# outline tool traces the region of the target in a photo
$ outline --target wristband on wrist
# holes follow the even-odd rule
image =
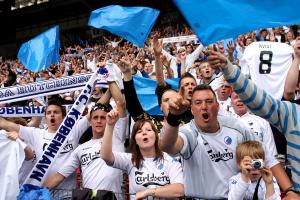
[[[299,195],[300,195],[300,191],[299,190],[294,188],[295,187],[291,187],[289,188],[285,191],[286,195],[288,192],[293,192]]]
[[[182,114],[180,115],[175,115],[169,112],[167,118],[167,120],[166,118],[168,124],[174,127],[179,126],[179,125],[181,122]]]

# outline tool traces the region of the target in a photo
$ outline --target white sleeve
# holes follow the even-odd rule
[[[189,62],[192,63],[200,56],[201,53],[201,57],[204,57],[202,51],[204,48],[205,47],[201,44],[188,56],[189,58]]]
[[[271,168],[272,167],[279,163],[277,159],[276,160],[277,151],[273,135],[270,125],[267,121],[264,120],[264,128],[265,128],[263,136],[263,145],[265,146],[266,158],[266,165]]]
[[[175,158],[170,158],[172,160],[169,163],[168,170],[169,170],[168,174],[170,179],[170,184],[179,183],[183,184],[183,172],[182,167],[178,160]]]
[[[248,183],[244,182],[241,178],[240,174],[234,176],[229,179],[229,187],[228,200],[242,200],[250,184],[250,179]]]
[[[42,129],[31,127],[20,126],[19,135],[20,138],[26,142],[24,143],[27,143],[31,145],[35,144],[35,139],[34,135],[39,133],[36,133]]]
[[[162,52],[163,55],[166,56],[168,62],[169,61],[173,59],[177,59],[168,52],[163,49]]]
[[[112,167],[123,170],[127,172],[127,174],[129,174],[131,169],[132,169],[133,165],[131,160],[132,156],[131,154],[127,153],[117,152],[113,152],[114,156],[115,159]]]
[[[72,152],[70,157],[66,160],[65,164],[61,167],[60,168],[57,172],[64,176],[66,178],[70,176],[80,165],[80,163],[79,158],[77,154],[79,151],[80,146],[79,146]]]
[[[122,143],[124,144],[126,137],[126,130],[128,123],[128,118],[127,116],[123,118],[119,118],[118,121],[117,121],[113,131],[113,134],[115,137],[117,139]]]
[[[242,58],[241,59],[239,64],[241,68],[241,72],[248,77],[250,77],[250,67],[248,61],[249,63],[248,57],[249,51],[245,51]]]
[[[189,159],[192,155],[194,151],[198,144],[198,142],[197,137],[194,137],[192,133],[185,133],[179,132],[179,136],[183,139],[183,144],[184,142],[182,149],[181,148],[180,153],[185,160]]]

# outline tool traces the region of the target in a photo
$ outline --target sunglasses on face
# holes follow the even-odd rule
[[[110,112],[111,110],[111,108],[109,106],[101,104],[96,104],[92,107],[91,112],[93,112],[97,110],[101,110],[106,112]]]

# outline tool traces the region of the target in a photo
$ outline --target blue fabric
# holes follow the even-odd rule
[[[56,26],[52,28],[30,40],[22,44],[21,48],[19,50],[18,55],[18,59],[20,59],[21,63],[28,69],[34,72],[38,72],[42,70],[45,70],[52,64],[58,63],[59,59],[59,50],[60,46],[59,35],[59,28],[60,27]]]
[[[139,47],[143,47],[146,40],[159,14],[159,11],[151,8],[143,7],[124,7],[117,5],[111,5],[92,11],[87,25],[100,29],[104,29],[124,38],[133,43]]]
[[[299,0],[253,0],[239,0],[235,1],[231,0],[203,0],[199,1],[193,0],[174,0],[176,5],[190,25],[202,43],[205,45],[211,44],[222,39],[235,38],[239,35],[256,29],[263,28],[277,27],[279,26],[296,24],[300,23],[299,6]]]
[[[41,187],[28,184],[24,184],[21,189],[19,196],[18,195],[17,200],[53,200],[50,193],[48,189],[46,188]]]
[[[139,100],[144,110],[151,115],[162,115],[162,113],[159,108],[158,103],[157,97],[155,93],[156,85],[157,87],[157,82],[154,80],[137,76],[134,76],[133,79],[134,80],[134,84],[137,94]],[[166,81],[173,89],[178,90],[178,78],[174,79],[167,79]]]

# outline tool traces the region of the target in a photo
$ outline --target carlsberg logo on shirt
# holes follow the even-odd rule
[[[228,149],[225,149],[225,152],[216,152],[216,153],[211,150],[208,151],[209,156],[212,161],[216,162],[223,161],[227,161],[231,159],[233,159],[234,155],[233,157],[233,152],[228,152]]]
[[[168,176],[163,172],[162,171],[161,176],[157,176],[153,173],[151,173],[151,174],[138,171],[136,171],[135,174],[135,180],[137,185],[141,185],[145,187],[149,186],[150,185],[154,185],[163,186],[169,184],[170,184],[170,180]]]

